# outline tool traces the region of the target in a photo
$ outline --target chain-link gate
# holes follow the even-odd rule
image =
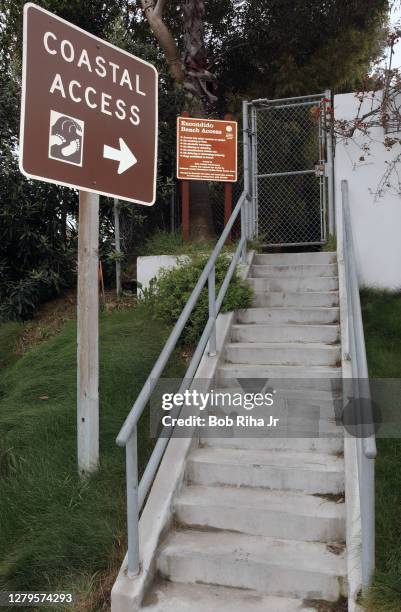
[[[327,93],[296,98],[276,100],[257,100],[247,104],[250,111],[250,124],[248,132],[251,136],[250,175],[257,236],[267,246],[285,246],[318,245],[323,244],[327,240],[328,199],[330,211],[330,226],[332,215],[332,161],[330,135],[326,129],[328,100]]]

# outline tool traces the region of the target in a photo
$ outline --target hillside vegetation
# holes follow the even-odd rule
[[[369,612],[399,612],[401,608],[401,469],[401,440],[397,438],[380,439],[380,435],[377,440],[378,454],[376,462],[376,574],[370,594],[365,603]],[[401,293],[395,293],[367,290],[362,292],[362,304],[365,334],[369,367],[370,378],[401,378]]]
[[[112,582],[126,549],[125,504],[125,452],[115,445],[115,438],[166,339],[168,329],[166,325],[151,318],[145,306],[132,309],[105,314],[100,317],[100,447],[101,466],[98,474],[84,481],[78,479],[76,467],[76,329],[74,321],[68,321],[57,335],[31,348],[21,357],[15,354],[15,346],[24,326],[14,323],[0,325],[0,522],[0,590],[72,590],[79,596],[73,611],[109,609],[107,602]],[[138,438],[141,471],[152,448],[146,418],[141,420]],[[175,355],[169,365],[167,375],[180,376],[184,370],[180,355]]]

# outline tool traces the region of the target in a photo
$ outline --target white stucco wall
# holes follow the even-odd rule
[[[149,288],[151,279],[157,277],[161,270],[165,269],[169,270],[178,265],[185,263],[189,261],[189,257],[185,255],[175,256],[177,255],[159,255],[157,256],[141,256],[137,258],[137,279],[138,283],[137,294],[139,296],[143,290]]]
[[[356,144],[351,140],[346,144],[337,141],[335,157],[335,196],[337,202],[341,201],[341,179],[347,179],[349,184],[350,207],[358,270],[360,275],[360,285],[364,286],[393,289],[401,288],[401,196],[394,193],[392,189],[387,189],[382,197],[375,199],[375,193],[386,168],[386,161],[391,161],[396,154],[395,148],[387,152],[383,144],[384,132],[383,128],[376,128],[370,132],[374,142],[370,142],[370,154],[363,154]],[[348,119],[356,116],[358,103],[353,93],[337,95],[333,100],[336,119]],[[362,144],[368,140],[365,136],[357,136],[357,143]],[[362,154],[365,159],[360,161]]]

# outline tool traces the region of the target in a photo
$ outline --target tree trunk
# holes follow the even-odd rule
[[[208,106],[213,104],[217,100],[212,91],[213,77],[207,69],[207,57],[204,36],[204,0],[185,0],[183,5],[184,21],[184,55],[182,61],[175,41],[171,33],[163,21],[162,16],[166,0],[141,0],[143,11],[155,36],[164,52],[177,86],[183,87],[186,95],[186,109],[193,117],[205,117]],[[190,181],[190,232],[193,239],[209,239],[215,236],[211,206],[209,199],[209,186],[207,182],[201,181]]]
[[[205,181],[190,181],[190,235],[192,240],[211,240],[215,235],[213,218],[211,204],[209,198],[209,184]]]
[[[174,39],[171,33],[163,21],[162,16],[166,0],[141,0],[142,9],[155,36],[164,52],[166,58],[169,65],[171,74],[178,85],[183,83],[185,75],[178,48]]]
[[[206,116],[207,106],[217,100],[209,88],[214,79],[207,69],[207,57],[204,38],[204,0],[185,0],[183,7],[184,21],[184,53],[183,60],[185,68],[185,75],[184,86],[186,93],[186,110],[193,116],[202,118]],[[209,184],[205,181],[190,181],[190,232],[193,239],[210,239],[215,235],[212,211],[209,196]]]

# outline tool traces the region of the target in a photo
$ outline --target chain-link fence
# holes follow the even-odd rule
[[[216,235],[220,235],[224,227],[224,204],[225,182],[211,182],[209,185],[209,197],[212,209],[214,224]],[[238,129],[238,170],[237,175],[238,179],[236,183],[232,183],[232,210],[243,192],[244,185],[243,176],[243,143],[241,125],[239,122]]]
[[[254,102],[251,106],[251,114],[253,153],[253,192],[256,203],[258,222],[258,237],[267,245],[274,246],[312,244],[322,244],[326,238],[326,197],[327,181],[325,177],[326,145],[326,132],[324,128],[325,101],[323,95],[309,98]]]
[[[247,104],[250,112],[248,119],[250,144],[250,181],[256,214],[257,238],[267,246],[321,245],[326,242],[327,234],[328,170],[327,164],[328,138],[326,108],[328,101],[323,94],[280,100],[259,100]],[[225,187],[223,182],[209,182],[209,199],[212,211],[215,232],[218,237],[224,228],[224,197]],[[232,207],[236,204],[244,188],[243,167],[243,134],[240,121],[238,139],[238,181],[232,185]],[[181,202],[180,191],[177,184],[172,211],[174,229],[178,229],[181,222]]]

